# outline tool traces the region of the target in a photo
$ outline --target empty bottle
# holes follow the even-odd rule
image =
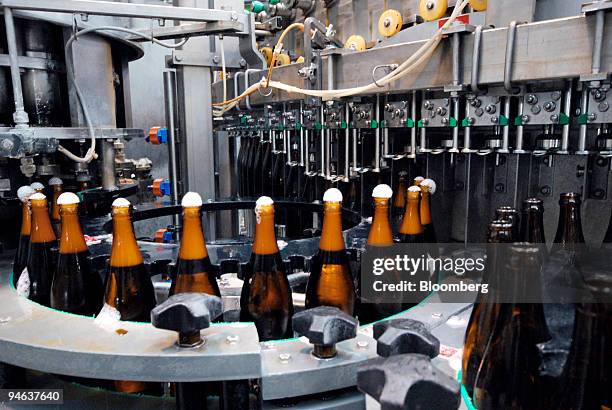
[[[13,277],[12,275],[13,284],[16,288],[17,283],[22,272],[27,267],[30,243],[31,223],[31,208],[29,198],[35,192],[31,187],[26,185],[19,188],[17,192],[18,197],[22,203],[22,218],[21,227],[18,245],[13,264]]]
[[[506,206],[502,206],[497,208],[495,212],[495,220],[507,220],[511,222],[513,226],[513,241],[517,243],[520,239],[520,220],[519,213],[514,207]]]
[[[257,200],[255,209],[256,219],[256,228],[251,257],[251,273],[246,279],[242,287],[240,321],[253,321],[257,328],[260,341],[274,340],[287,338],[292,336],[292,328],[291,319],[293,315],[292,293],[285,271],[285,266],[280,254],[276,240],[274,220],[274,203],[271,198],[263,196]]]
[[[554,249],[575,250],[575,244],[584,243],[585,241],[582,229],[580,208],[581,206],[581,195],[578,193],[561,193],[559,202],[560,208],[558,224],[556,234],[554,239],[554,243],[559,245],[553,246]]]
[[[543,206],[543,201],[537,198],[529,198],[523,201],[520,235],[523,242],[536,243],[546,243],[545,236],[543,218],[544,207]]]
[[[54,251],[57,245],[56,239],[49,216],[47,200],[45,195],[37,192],[30,196],[32,216],[28,268],[28,273],[30,284],[29,299],[46,306],[50,306],[50,293],[53,273],[56,269],[56,263]]]
[[[102,306],[103,290],[101,279],[97,273],[92,273],[90,263],[88,258],[90,254],[84,238],[78,217],[79,197],[72,193],[62,193],[57,200],[57,203],[61,217],[61,228],[58,261],[51,288],[51,308],[73,313],[91,316],[99,312]]]
[[[189,192],[182,198],[183,216],[182,232],[175,278],[171,284],[170,296],[178,293],[191,292],[199,292],[221,297],[220,292],[206,246],[202,225],[202,216],[201,212],[202,198],[196,192]]]
[[[136,240],[130,216],[130,202],[123,198],[118,198],[112,203],[113,235],[109,273],[107,277],[104,301],[105,305],[103,309],[110,310],[119,314],[121,320],[129,321],[150,322],[150,312],[155,306],[155,297],[152,283],[143,263],[143,259]],[[148,391],[154,389],[149,383],[135,381],[115,381],[115,388],[119,391],[127,393],[136,393]]]
[[[423,229],[420,217],[420,201],[421,189],[417,186],[410,186],[407,191],[407,203],[401,225],[399,231],[399,239],[401,243],[424,243],[424,238]]]
[[[307,285],[305,305],[307,309],[319,306],[329,306],[336,307],[350,315],[354,315],[355,311],[356,293],[342,232],[342,194],[337,188],[329,188],[323,196],[324,206],[324,213],[322,230],[318,252],[312,260],[310,277]]]

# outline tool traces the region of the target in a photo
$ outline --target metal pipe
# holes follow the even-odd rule
[[[310,172],[310,162],[309,149],[309,145],[310,131],[308,130],[304,130],[304,143],[305,147],[304,158],[304,163],[306,173]]]
[[[352,160],[353,164],[353,174],[356,174],[358,169],[358,152],[357,141],[358,137],[357,132],[358,132],[356,128],[354,128],[352,134],[352,146],[353,156]]]
[[[510,128],[509,125],[503,127],[502,146],[498,151],[500,153],[509,153],[509,132]],[[508,119],[510,115],[510,104],[511,96],[506,96],[504,104],[504,117],[505,115]]]
[[[453,131],[452,148],[448,151],[451,152],[459,152],[458,145],[459,147],[459,125],[457,124],[454,128],[453,126]],[[459,97],[452,97],[453,103],[453,116],[456,118],[460,118],[459,107]]]
[[[483,28],[482,25],[478,25],[475,30],[474,39],[472,59],[471,84],[471,90],[474,92],[479,92],[484,91],[479,87],[480,63],[480,55],[482,32]]]
[[[108,191],[112,191],[117,189],[115,182],[115,157],[114,140],[103,140],[101,145],[102,145],[102,188]]]
[[[451,38],[452,48],[452,60],[453,62],[452,67],[453,85],[457,87],[460,83],[460,62],[461,64],[460,57],[460,40],[459,33],[454,33]]]
[[[6,33],[7,45],[9,56],[10,71],[15,105],[15,110],[13,117],[16,128],[24,128],[28,127],[29,120],[28,115],[25,111],[19,64],[18,59],[16,39],[15,29],[12,9],[8,7],[3,8]]]
[[[179,188],[177,159],[177,139],[176,132],[177,128],[176,123],[176,103],[177,99],[176,78],[176,72],[172,70],[164,70],[163,73],[166,125],[168,136],[168,173],[172,189],[171,196],[173,204],[179,204]],[[174,214],[173,221],[175,225],[179,225],[179,216]]]
[[[326,157],[325,164],[325,170],[326,178],[330,178],[331,176],[331,134],[332,130],[326,130],[325,135],[325,159]]]
[[[380,94],[377,94],[376,99],[375,110],[375,114],[374,116],[377,122],[377,126],[375,130],[375,162],[373,172],[380,172],[380,163],[381,165],[380,150],[381,139],[380,130]]]
[[[304,135],[305,131],[303,127],[303,101],[300,101],[300,112],[299,116],[300,126],[300,138],[299,159],[299,164],[300,166],[304,166],[305,146]]]
[[[464,129],[464,147],[462,151],[467,153],[471,152],[471,128],[469,124],[468,122],[468,124]],[[469,116],[469,104],[466,103],[465,112],[466,118],[470,117]]]
[[[504,70],[504,87],[507,92],[513,94],[515,91],[512,86],[511,82],[513,70],[512,71],[513,61],[513,57],[515,45],[515,38],[516,30],[518,23],[517,21],[512,21],[508,27],[506,47]]]
[[[571,115],[571,105],[573,84],[573,80],[569,79],[567,83],[567,88],[565,92],[564,109],[564,114],[569,118]],[[563,126],[562,130],[561,149],[558,153],[568,153],[569,145],[569,138],[570,126],[569,122]]]
[[[320,172],[322,176],[327,177],[326,172],[326,154],[325,150],[326,146],[326,131],[324,125],[324,112],[323,114],[324,109],[322,105],[320,109],[321,127],[321,168]]]
[[[524,136],[524,129],[523,125],[518,125],[516,135],[516,147],[514,151],[517,154],[525,153],[526,152],[523,148]],[[519,105],[518,107],[519,117],[523,115],[524,107],[524,98],[522,95],[519,99]]]
[[[579,131],[579,138],[578,149],[577,154],[589,154],[586,150],[587,128],[587,124],[581,124]],[[588,115],[588,89],[584,83],[583,88],[581,96],[581,113]]]
[[[349,120],[350,111],[348,103],[345,106],[345,119],[347,126],[345,129],[345,151],[344,178],[345,182],[349,182],[350,168],[350,131],[348,125],[350,123]]]
[[[427,148],[426,137],[426,128],[422,127],[424,128],[419,129],[421,130],[420,137],[420,144],[421,152],[429,152],[429,149]]]
[[[411,130],[411,157],[415,159],[417,151],[416,136],[417,131],[416,122],[416,91],[413,91],[411,98],[411,117],[413,121],[413,126]]]
[[[388,158],[389,156],[389,132],[388,128],[384,128],[383,131],[383,158]]]
[[[596,21],[594,42],[592,58],[592,73],[596,74],[600,73],[601,67],[602,54],[605,19],[605,10],[598,10],[596,13]]]

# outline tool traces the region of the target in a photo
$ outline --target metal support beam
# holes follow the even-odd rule
[[[15,104],[15,110],[13,117],[16,127],[20,128],[24,127],[28,127],[29,120],[28,115],[25,111],[24,106],[23,94],[21,81],[19,64],[17,50],[16,38],[14,22],[12,10],[6,7],[3,9],[6,32],[7,45],[9,54],[10,72],[11,76],[14,100]]]

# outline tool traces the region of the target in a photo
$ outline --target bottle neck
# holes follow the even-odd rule
[[[62,193],[62,189],[61,185],[54,185],[53,190],[53,196],[52,205],[51,218],[55,221],[59,221],[60,219],[60,208],[58,204],[57,205],[57,201],[59,197]]]
[[[72,204],[60,206],[61,222],[61,229],[59,251],[62,254],[69,254],[85,252],[88,249],[84,238],[78,217],[78,204]]]
[[[404,180],[400,180],[396,194],[394,199],[393,206],[395,208],[399,208],[404,209],[406,204],[406,186]]]
[[[31,211],[29,201],[26,201],[22,203],[22,221],[21,230],[20,234],[23,236],[30,236],[31,230]]]
[[[522,240],[533,243],[545,243],[544,234],[543,218],[543,214],[539,211],[535,209],[531,209],[526,212],[524,219],[524,231]]]
[[[431,213],[430,208],[430,192],[423,190],[421,195],[420,208],[420,221],[422,225],[428,225],[432,223]]]
[[[128,267],[140,265],[143,261],[135,236],[128,207],[120,207],[113,209],[113,237],[110,262],[110,267]]]
[[[370,245],[379,246],[389,246],[393,244],[393,238],[391,226],[389,220],[389,200],[385,198],[375,198],[375,210],[372,224],[370,230],[367,243]]]
[[[37,200],[31,201],[32,205],[31,241],[33,243],[46,243],[55,241],[56,239],[49,217],[46,198],[42,200]]]
[[[418,197],[409,197],[399,232],[401,234],[408,235],[421,234],[423,231],[420,218],[419,201]]]
[[[324,214],[322,232],[319,247],[321,250],[328,251],[341,251],[345,249],[344,239],[342,233],[342,207],[340,202],[326,202],[324,205]]]
[[[557,243],[585,243],[582,229],[580,211],[580,205],[575,203],[570,203],[568,204],[562,204],[560,210],[558,227],[554,242]]]
[[[203,259],[208,256],[202,225],[200,207],[185,207],[183,211],[183,223],[181,240],[179,252],[179,259],[192,260]]]
[[[279,252],[278,246],[276,240],[274,220],[274,209],[273,205],[263,205],[255,209],[257,225],[256,223],[255,235],[252,252],[255,254],[264,255],[274,254]]]

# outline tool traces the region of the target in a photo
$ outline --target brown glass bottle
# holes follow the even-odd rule
[[[374,202],[374,214],[367,241],[367,244],[371,246],[386,247],[393,245],[393,236],[391,226],[389,219],[389,203],[390,199],[381,193],[380,196],[374,196],[378,192],[374,191],[373,196]]]
[[[506,206],[502,206],[497,208],[495,212],[495,220],[506,220],[511,222],[513,226],[513,241],[517,243],[520,239],[520,220],[519,213],[514,207]]]
[[[292,292],[285,272],[285,268],[276,241],[274,219],[274,208],[273,201],[267,197],[260,197],[257,202],[255,212],[257,221],[250,263],[252,272],[245,281],[242,289],[240,321],[253,321],[257,328],[260,341],[274,340],[287,338],[292,336],[292,326],[291,321],[293,314]]]
[[[63,191],[63,182],[60,178],[54,177],[49,180],[49,186],[52,187],[53,193],[51,204],[51,219],[53,227],[57,236],[60,234],[60,211],[59,206],[57,202],[59,197]]]
[[[152,283],[149,276],[144,267],[142,256],[137,244],[130,216],[130,203],[122,197],[113,202],[112,210],[113,226],[113,238],[111,252],[109,273],[107,277],[104,303],[120,313],[120,319],[127,321],[150,322],[150,312],[155,305],[155,297]],[[128,381],[115,381],[115,388],[119,391],[127,393],[136,393],[150,390],[152,386],[146,382]]]
[[[542,409],[542,381],[539,374],[540,354],[537,345],[549,339],[542,303],[521,303],[519,297],[541,286],[540,279],[541,258],[539,248],[530,244],[518,243],[510,246],[508,257],[503,267],[504,283],[513,290],[512,299],[516,302],[500,304],[498,314],[494,321],[493,330],[488,339],[474,383],[474,404],[480,410],[517,409]]]
[[[420,216],[421,222],[423,229],[423,234],[424,242],[431,244],[437,243],[437,239],[433,222],[431,214],[430,199],[430,189],[429,185],[423,184],[420,185],[421,191],[420,212]]]
[[[394,193],[395,193],[392,210],[393,223],[395,227],[399,228],[405,210],[406,202],[406,192],[407,188],[406,183],[406,172],[402,171],[399,175],[398,183],[397,188]]]
[[[170,288],[170,295],[187,292],[199,292],[221,297],[220,291],[213,270],[206,247],[205,239],[202,227],[201,210],[202,200],[198,194],[190,192],[183,197],[183,222],[181,239],[175,277]]]
[[[582,229],[580,209],[581,205],[581,195],[578,193],[564,193],[560,195],[559,204],[560,208],[558,224],[556,234],[553,242],[559,245],[553,246],[553,250],[561,248],[567,250],[573,250],[573,244],[584,243],[585,241]]]
[[[500,304],[490,302],[491,293],[479,293],[473,308],[466,330],[462,362],[462,383],[471,398],[473,391],[474,383],[487,343],[492,332],[495,321],[500,309]],[[490,245],[487,250],[486,268],[481,282],[489,284],[491,288],[495,288],[495,283],[498,273],[498,263],[504,256],[497,253],[501,249],[495,244],[509,243],[513,241],[512,225],[509,221],[499,220],[490,222],[488,229],[487,240]]]
[[[324,193],[324,213],[322,230],[318,253],[312,258],[310,278],[307,285],[305,305],[307,309],[319,306],[329,306],[336,307],[350,315],[354,315],[355,311],[356,293],[355,286],[351,273],[342,232],[342,196],[339,190],[332,188]]]
[[[90,254],[84,238],[78,217],[79,198],[71,193],[66,193],[58,199],[61,218],[61,228],[58,261],[51,288],[51,307],[63,311],[90,316],[98,313],[102,307],[103,289],[100,276],[96,273],[92,273],[88,257]]]
[[[40,193],[34,193],[30,198],[32,213],[31,231],[28,266],[28,271],[30,282],[30,290],[29,299],[46,306],[50,306],[50,292],[53,273],[56,267],[55,262],[55,256],[53,250],[57,245],[56,239],[49,216],[47,200],[44,194]]]
[[[421,189],[417,186],[410,186],[407,191],[407,201],[405,211],[399,231],[399,239],[401,243],[423,243],[424,241],[423,228],[421,224],[420,213],[420,201]]]
[[[22,218],[21,227],[18,245],[13,264],[13,273],[12,280],[15,287],[23,270],[27,267],[30,243],[31,223],[31,213],[29,197],[35,192],[30,186],[24,186],[19,188],[18,192],[18,196],[22,203]]]
[[[546,243],[545,236],[543,218],[544,207],[543,206],[543,201],[537,198],[529,198],[523,201],[521,224],[520,234],[522,242],[537,243]]]

